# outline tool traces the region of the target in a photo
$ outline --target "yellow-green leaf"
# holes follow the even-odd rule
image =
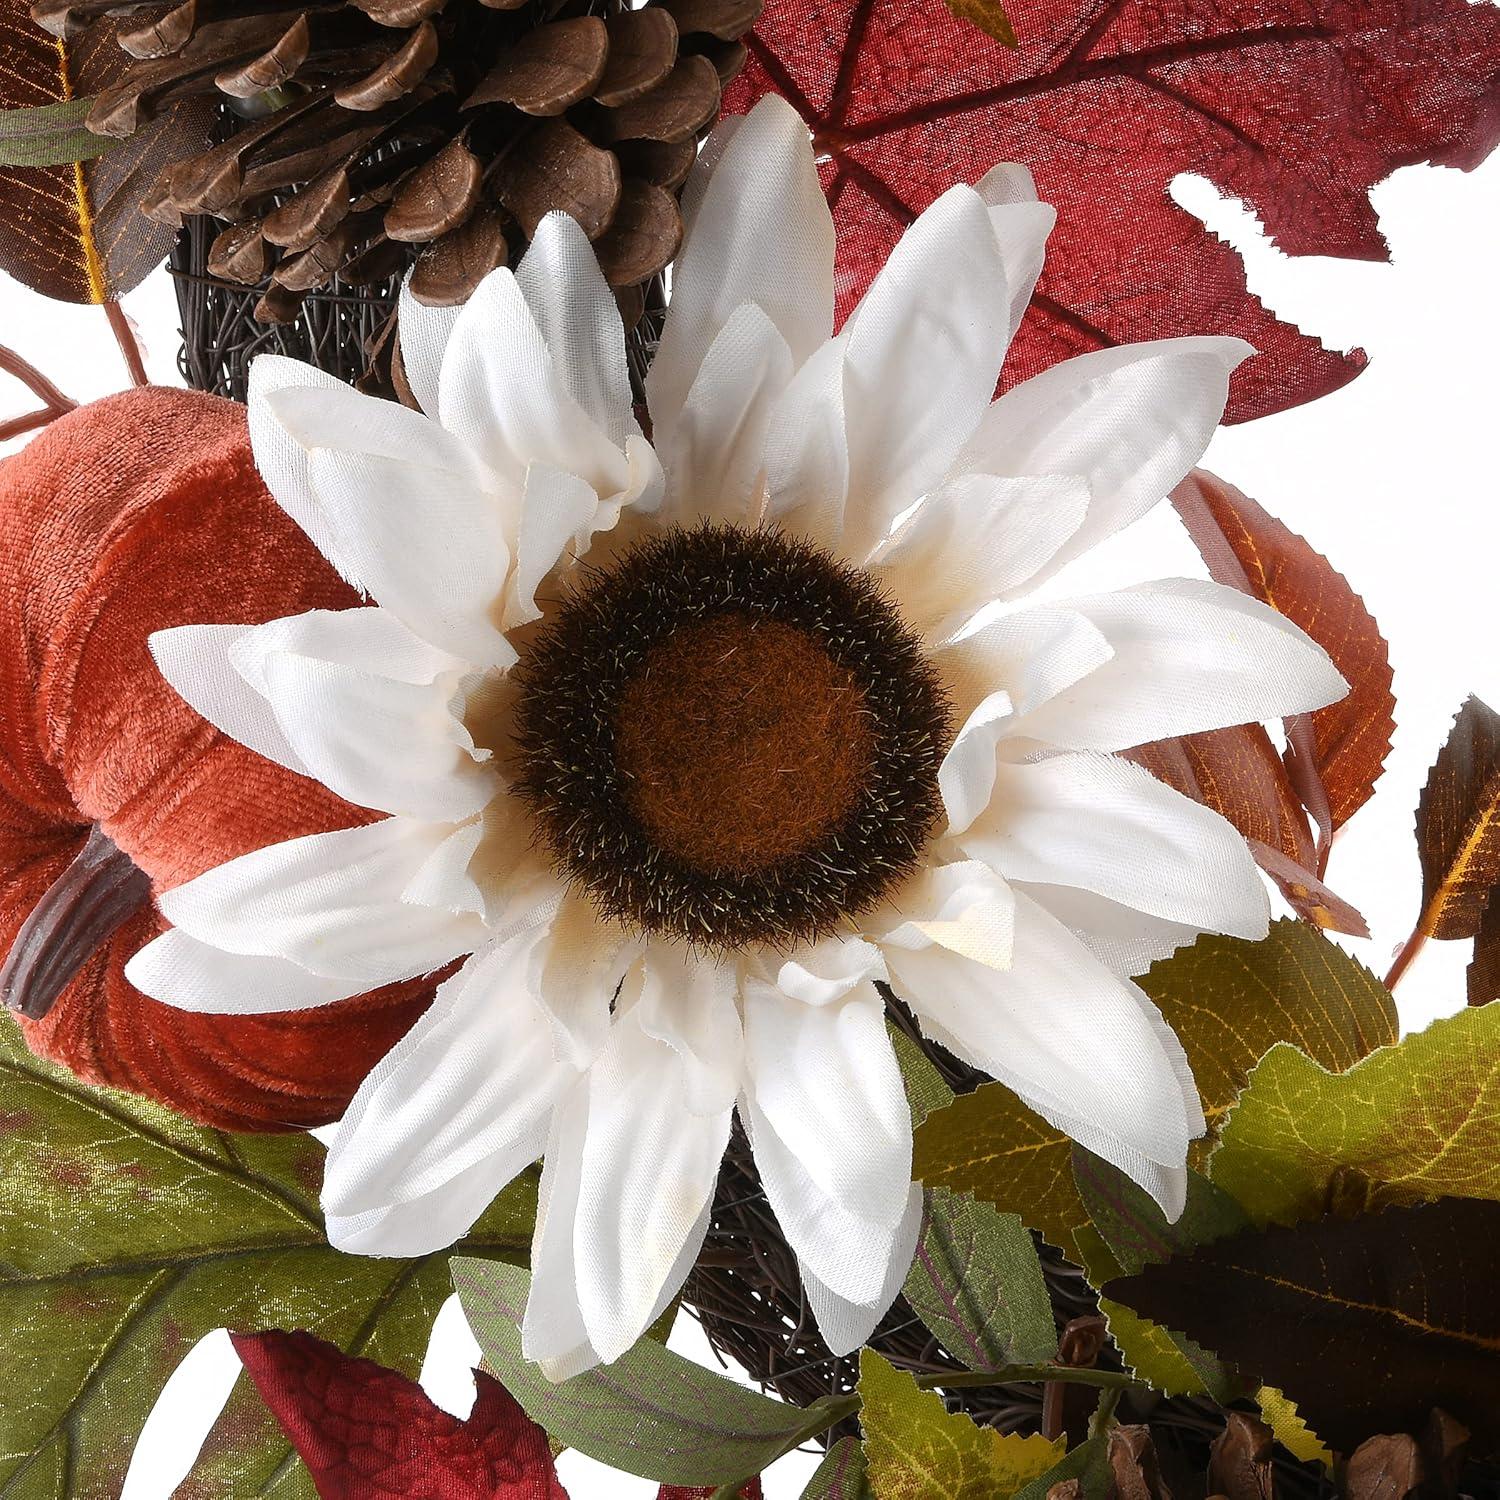
[[[1273,923],[1266,939],[1256,942],[1208,935],[1157,964],[1138,981],[1180,1038],[1197,1081],[1211,1130],[1231,1107],[1257,1061],[1277,1042],[1291,1042],[1332,1070],[1342,1070],[1398,1036],[1396,1010],[1388,991],[1361,965],[1307,923],[1287,919]],[[1006,1086],[993,1082],[929,1114],[915,1133],[914,1175],[924,1183],[966,1192],[1017,1215],[1064,1251],[1070,1250],[1073,1230],[1088,1219],[1072,1178],[1068,1137],[1030,1111]]]
[[[1001,1083],[989,1083],[930,1114],[914,1133],[913,1177],[930,1187],[940,1186],[971,1194],[1015,1215],[1061,1249],[1070,1249],[1073,1229],[1087,1218],[1071,1172],[1070,1143],[1066,1135],[1034,1113]]]
[[[1358,1192],[1360,1208],[1370,1209],[1452,1196],[1500,1200],[1500,1002],[1460,1012],[1375,1053],[1343,1074],[1331,1073],[1289,1045],[1274,1048],[1253,1071],[1250,1083],[1230,1117],[1211,1161],[1211,1176],[1259,1223],[1290,1224],[1322,1214],[1336,1196]]]
[[[1396,1009],[1388,990],[1363,966],[1306,922],[1284,919],[1272,923],[1267,937],[1257,943],[1209,934],[1152,967],[1139,981],[1183,1042],[1212,1132],[1245,1086],[1251,1069],[1274,1044],[1290,1043],[1331,1070],[1341,1073],[1377,1048],[1395,1041],[1399,1033]]]
[[[1008,47],[1017,46],[1017,36],[1005,11],[997,0],[945,0],[950,10],[958,19],[970,22],[986,34]]]
[[[1254,1396],[1265,1421],[1272,1429],[1276,1439],[1300,1461],[1318,1463],[1331,1470],[1335,1457],[1299,1415],[1296,1405],[1279,1390],[1270,1386],[1262,1386]]]
[[[941,1396],[920,1389],[911,1375],[901,1372],[869,1348],[861,1350],[859,1392],[869,1478],[877,1500],[1006,1500],[1056,1464],[1064,1456],[1065,1440],[1051,1442],[1039,1436],[1022,1437],[977,1426],[966,1414],[946,1412]]]

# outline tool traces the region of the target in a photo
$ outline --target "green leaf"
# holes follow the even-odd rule
[[[1055,1464],[1063,1453],[1064,1439],[1051,1442],[1037,1435],[1022,1437],[979,1427],[965,1413],[948,1413],[938,1393],[921,1390],[912,1376],[899,1370],[867,1347],[860,1354],[861,1423],[871,1485],[880,1500],[1005,1500]]]
[[[1018,1217],[940,1187],[927,1190],[925,1227],[902,1293],[922,1320],[952,1354],[972,1370],[989,1370],[1008,1364],[1042,1363],[1056,1354],[1057,1338],[1051,1304],[1034,1242]]]
[[[899,1028],[888,1023],[887,1028],[901,1072],[914,1127],[920,1124],[930,1113],[949,1104],[954,1096],[936,1066],[911,1037]]]
[[[1395,1008],[1388,991],[1344,951],[1305,923],[1283,919],[1259,943],[1208,935],[1159,963],[1138,981],[1180,1038],[1197,1082],[1211,1131],[1230,1109],[1256,1063],[1278,1041],[1292,1042],[1329,1068],[1343,1070],[1398,1035]],[[928,1115],[915,1134],[914,1176],[925,1183],[968,1193],[1015,1214],[1067,1253],[1074,1229],[1088,1218],[1073,1182],[1068,1138],[1032,1113],[1008,1088],[994,1082]]]
[[[1030,1235],[1016,1215],[1000,1213],[989,1205],[938,1187],[927,1190],[923,1231],[903,1292],[926,1326],[943,1341],[946,1349],[972,1369],[990,1369],[1008,1363],[1032,1363],[1047,1360],[1057,1351],[1055,1325],[1039,1259]],[[953,1094],[930,1059],[908,1035],[892,1025],[889,1029],[916,1125],[953,1101]]]
[[[93,158],[120,144],[117,140],[97,135],[83,127],[82,122],[93,102],[92,96],[44,105],[0,110],[0,166],[19,167],[50,167]]]
[[[1264,1420],[1272,1429],[1276,1440],[1302,1462],[1316,1462],[1331,1470],[1334,1465],[1334,1456],[1301,1417],[1295,1404],[1282,1392],[1271,1386],[1262,1386],[1256,1393],[1255,1398]]]
[[[1078,1146],[1073,1147],[1074,1176],[1091,1218],[1091,1228],[1074,1233],[1080,1259],[1095,1285],[1247,1228],[1249,1220],[1233,1199],[1201,1174],[1189,1170],[1187,1200],[1183,1214],[1171,1224],[1148,1194],[1116,1168]],[[1167,1395],[1209,1395],[1222,1404],[1248,1393],[1244,1382],[1208,1350],[1147,1320],[1121,1304],[1105,1301],[1101,1306],[1124,1359],[1136,1375]]]
[[[803,1492],[801,1500],[875,1500],[874,1492],[870,1489],[864,1452],[858,1440],[847,1436],[831,1446]]]
[[[1055,1485],[1076,1479],[1079,1483],[1083,1500],[1104,1500],[1114,1492],[1113,1476],[1109,1461],[1107,1433],[1091,1437],[1074,1447],[1051,1468],[1028,1484],[1015,1496],[1013,1500],[1044,1500]]]
[[[232,1136],[198,1128],[149,1101],[88,1086],[29,1052],[13,1023],[0,1022],[0,1349],[11,1394],[0,1408],[0,1500],[85,1500],[119,1493],[137,1436],[165,1381],[198,1338],[216,1328],[300,1327],[413,1374],[420,1366],[432,1319],[447,1292],[444,1257],[386,1261],[343,1255],[326,1245],[318,1203],[324,1149],[309,1135]],[[181,1495],[307,1497],[313,1491],[283,1437],[261,1414],[236,1428],[249,1403],[235,1398]],[[528,1245],[536,1185],[529,1176],[497,1202],[471,1246],[476,1254],[521,1255]]]
[[[1120,1170],[1077,1145],[1073,1149],[1074,1177],[1093,1225],[1105,1241],[1121,1271],[1130,1275],[1146,1264],[1164,1261],[1177,1254],[1248,1228],[1249,1218],[1236,1201],[1221,1187],[1189,1168],[1186,1205],[1180,1217],[1170,1223],[1154,1199]]]
[[[1385,987],[1343,949],[1305,922],[1285,918],[1272,923],[1267,938],[1254,942],[1208,934],[1154,966],[1137,982],[1155,1002],[1184,1045],[1212,1134],[1245,1086],[1251,1069],[1278,1042],[1291,1043],[1330,1070],[1342,1072],[1377,1048],[1394,1042],[1400,1034],[1395,1004]]]
[[[1070,1249],[1073,1228],[1087,1218],[1071,1175],[1069,1138],[1035,1114],[1005,1085],[991,1082],[929,1115],[914,1133],[913,1177],[930,1188],[941,1187],[972,1195],[1016,1216],[1062,1250]]]
[[[449,1267],[468,1321],[489,1366],[531,1418],[557,1440],[605,1464],[658,1482],[693,1487],[710,1487],[746,1480],[808,1436],[824,1430],[816,1406],[804,1410],[763,1396],[644,1339],[616,1361],[555,1384],[522,1355],[520,1326],[530,1286],[529,1271],[497,1262],[455,1257]]]
[[[1341,1075],[1328,1072],[1290,1046],[1273,1048],[1256,1068],[1211,1160],[1211,1176],[1259,1223],[1291,1223],[1323,1213],[1334,1198],[1357,1186],[1360,1206],[1413,1203],[1446,1195],[1500,1200],[1500,1003],[1464,1010],[1373,1054]]]

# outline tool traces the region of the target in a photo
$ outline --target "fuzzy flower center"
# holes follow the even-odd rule
[[[918,640],[866,574],[778,531],[712,525],[661,533],[595,576],[544,624],[516,671],[517,787],[562,875],[588,892],[604,916],[722,951],[752,944],[785,946],[836,930],[843,919],[875,905],[914,867],[940,813],[937,770],[948,742],[947,703]]]
[[[683,624],[650,651],[622,695],[615,722],[616,759],[626,803],[659,848],[707,874],[758,872],[811,848],[843,822],[869,778],[872,742],[863,693],[851,670],[834,661],[814,636],[771,615],[734,611]]]

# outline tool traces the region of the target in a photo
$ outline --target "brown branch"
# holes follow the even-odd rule
[[[1420,924],[1407,939],[1386,976],[1384,982],[1386,988],[1393,991],[1413,960],[1427,942],[1428,936]]]
[[[114,336],[124,358],[134,386],[141,387],[150,383],[145,367],[140,344],[123,309],[114,301],[107,301],[102,304]]]

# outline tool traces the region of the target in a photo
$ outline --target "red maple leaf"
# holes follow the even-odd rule
[[[439,1409],[413,1380],[377,1363],[348,1355],[306,1332],[270,1332],[231,1335],[236,1350],[267,1406],[310,1471],[321,1500],[569,1500],[558,1477],[546,1432],[526,1414],[498,1379],[476,1370],[476,1400],[469,1418],[461,1420]],[[715,1491],[662,1485],[657,1500],[699,1500]],[[762,1500],[757,1479],[742,1490],[743,1500]]]
[[[1426,160],[1469,169],[1484,157],[1500,137],[1500,9],[1480,0],[1021,0],[1011,9],[1021,45],[1010,51],[952,15],[942,0],[771,0],[750,42],[751,61],[726,95],[730,111],[745,111],[767,91],[784,94],[812,127],[839,235],[840,318],[863,292],[906,224],[953,182],[975,181],[998,161],[1024,162],[1059,215],[1038,292],[1006,367],[1009,384],[1076,353],[1127,341],[1216,332],[1243,336],[1261,351],[1234,376],[1228,420],[1246,420],[1307,401],[1343,385],[1365,366],[1364,353],[1337,354],[1275,317],[1247,290],[1240,257],[1170,199],[1167,187],[1179,172],[1197,172],[1253,208],[1284,252],[1386,259],[1368,191],[1397,167]]]
[[[232,1335],[235,1347],[265,1402],[308,1467],[322,1500],[568,1500],[559,1481],[546,1435],[496,1379],[477,1370],[477,1396],[471,1415],[463,1421],[439,1409],[413,1380],[371,1361],[347,1356],[330,1344],[302,1331]]]

